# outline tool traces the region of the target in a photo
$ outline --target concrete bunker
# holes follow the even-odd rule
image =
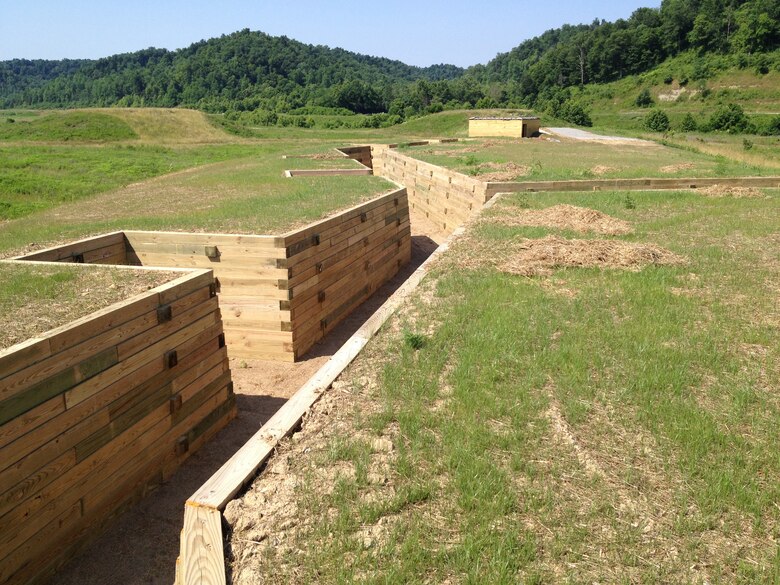
[[[538,135],[541,127],[541,122],[539,117],[531,116],[516,116],[514,117],[473,117],[469,119],[469,137],[498,137],[529,138]]]

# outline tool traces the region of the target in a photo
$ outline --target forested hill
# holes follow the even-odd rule
[[[698,56],[731,55],[736,66],[755,66],[761,69],[765,54],[780,47],[780,2],[776,0],[663,0],[659,9],[641,8],[635,11],[629,19],[610,22],[596,20],[590,25],[564,26],[527,41],[505,54],[501,54],[485,66],[474,66],[468,73],[483,83],[510,83],[508,99],[525,102],[552,88],[614,81],[628,75],[646,72],[669,58],[686,51],[694,52]],[[701,59],[701,67],[706,68],[709,63]],[[701,70],[701,78],[707,78],[707,72]]]
[[[410,66],[399,61],[362,55],[339,49],[309,45],[284,37],[273,37],[260,32],[244,31],[197,43],[180,50],[151,49],[90,61],[40,61],[18,60],[0,62],[0,107],[30,106],[35,107],[130,105],[167,107],[188,106],[214,111],[231,109],[248,110],[260,107],[284,110],[285,106],[300,107],[311,103],[334,102],[326,104],[339,107],[340,92],[359,93],[357,101],[348,105],[365,113],[383,111],[388,86],[423,79],[431,81],[451,79],[462,75],[463,69],[450,65],[436,65],[426,68]]]
[[[598,20],[588,25],[566,25],[525,42],[488,63],[465,70],[448,64],[419,69],[397,61],[302,43],[247,30],[198,43],[178,51],[152,49],[90,61],[0,61],[0,108],[23,107],[125,106],[191,107],[243,117],[251,111],[253,124],[275,124],[278,113],[344,109],[363,114],[385,113],[371,123],[392,124],[415,115],[459,108],[533,108],[580,124],[583,104],[573,104],[577,86],[615,81],[629,75],[645,73],[668,59],[681,56],[679,69],[665,73],[682,83],[705,80],[727,68],[750,68],[761,74],[780,67],[780,0],[662,0],[660,8],[639,8],[627,19],[610,22]],[[577,116],[563,107],[569,100],[577,109]]]

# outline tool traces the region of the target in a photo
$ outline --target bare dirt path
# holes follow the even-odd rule
[[[80,554],[58,572],[53,581],[58,585],[104,585],[112,583],[127,585],[169,585],[174,582],[175,561],[178,555],[179,535],[182,527],[184,502],[302,386],[352,334],[412,273],[435,250],[445,237],[431,222],[412,211],[412,261],[405,268],[348,318],[324,340],[314,347],[301,362],[293,364],[255,360],[230,359],[239,413],[237,418],[183,465],[169,481],[116,519],[109,528]]]
[[[658,145],[654,142],[642,139],[618,136],[600,135],[582,129],[563,127],[552,127],[543,129],[545,131],[559,137],[580,141],[584,141],[614,144],[628,144],[654,147]]]

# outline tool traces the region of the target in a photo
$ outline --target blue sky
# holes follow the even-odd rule
[[[96,58],[153,47],[175,49],[185,47],[195,42],[246,28],[289,37],[307,43],[341,47],[351,51],[390,58],[421,66],[444,62],[464,66],[485,63],[501,52],[506,52],[526,39],[563,24],[591,23],[595,18],[610,20],[626,18],[639,6],[658,7],[661,0],[565,0],[554,2],[494,0],[485,9],[480,1],[401,0],[384,3],[346,0],[339,2],[264,0],[125,0],[120,2],[89,0],[0,0],[0,60],[19,58],[37,59]]]

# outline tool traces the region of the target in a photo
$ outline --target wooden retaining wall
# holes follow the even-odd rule
[[[233,357],[293,361],[299,358],[408,262],[411,255],[411,238],[407,190],[399,189],[315,223],[279,236],[267,236],[169,232],[126,231],[89,238],[68,245],[37,252],[18,259],[90,263],[115,259],[117,263],[141,266],[212,269],[215,276],[226,337]]]
[[[554,181],[496,182],[487,183],[486,190],[489,197],[501,192],[536,192],[583,191],[606,190],[665,190],[702,188],[715,185],[739,187],[770,188],[780,188],[780,177],[740,177],[718,178],[649,178],[627,179],[609,179]]]
[[[292,334],[284,324],[289,322],[289,311],[281,311],[280,304],[289,297],[285,284],[288,277],[285,252],[279,239],[273,236],[238,235],[197,233],[125,231],[128,247],[128,259],[130,263],[147,266],[209,268],[213,270],[218,286],[220,306],[227,340],[232,357],[293,361],[294,353]]]
[[[410,207],[421,212],[444,233],[451,233],[482,207],[489,198],[484,182],[444,168],[409,157],[391,148],[377,146],[372,148],[374,174],[388,179],[407,188]]]
[[[411,259],[411,235],[407,191],[400,189],[301,229],[290,232],[280,238],[287,257],[288,280],[285,285],[289,294],[281,309],[289,312],[289,329],[292,333],[295,356],[301,356],[399,271]]]
[[[347,157],[357,161],[364,166],[369,168],[373,168],[372,155],[371,146],[364,146],[342,147],[341,148],[336,149]]]
[[[197,269],[161,286],[0,352],[0,584],[21,584],[44,579],[119,510],[171,475],[178,465],[235,416],[235,406],[220,313],[214,292],[212,271]]]
[[[38,251],[13,259],[18,259],[52,262],[65,262],[95,264],[106,264],[123,265],[128,263],[127,258],[126,241],[123,232],[115,232],[81,240],[68,244]]]
[[[410,259],[411,241],[406,191],[401,189],[281,236],[246,236],[125,231],[129,262],[145,265],[212,268],[219,283],[219,294],[226,334],[232,356],[294,362],[391,277]]]

